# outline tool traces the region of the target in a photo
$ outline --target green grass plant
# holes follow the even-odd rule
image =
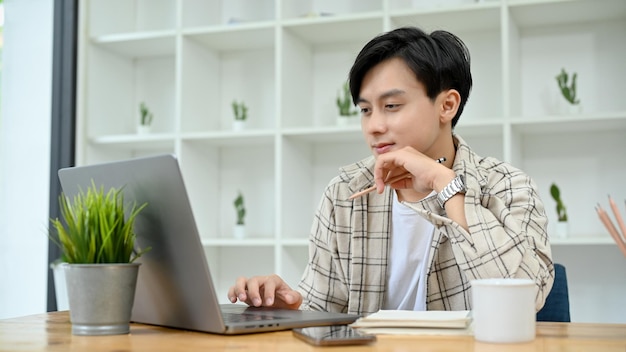
[[[92,184],[86,192],[81,189],[72,201],[62,193],[59,199],[60,210],[63,221],[58,218],[50,220],[59,237],[50,236],[60,248],[62,253],[61,261],[72,264],[127,263],[132,263],[150,248],[137,252],[133,251],[136,235],[133,228],[134,220],[139,213],[148,203],[138,206],[134,202],[129,213],[128,219],[125,219],[125,207],[122,189],[111,188],[106,194],[103,186],[97,187],[92,179]]]

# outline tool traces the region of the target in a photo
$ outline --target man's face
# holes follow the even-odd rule
[[[434,102],[430,100],[423,85],[415,79],[415,75],[401,58],[393,58],[384,61],[373,67],[364,77],[361,87],[358,104],[362,112],[361,124],[363,134],[375,157],[383,153],[409,146],[427,155],[433,154],[438,148],[436,144],[442,132],[439,113],[443,93],[438,96]]]

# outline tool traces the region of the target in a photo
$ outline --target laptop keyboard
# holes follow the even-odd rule
[[[245,322],[262,321],[271,320],[284,319],[284,317],[280,317],[273,315],[269,315],[261,313],[234,313],[222,312],[223,318],[226,323],[234,323]]]

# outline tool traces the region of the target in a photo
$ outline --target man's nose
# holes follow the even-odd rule
[[[377,134],[384,133],[387,128],[386,121],[385,117],[383,113],[377,110],[373,110],[368,118],[364,118],[364,129],[366,133],[373,134]]]

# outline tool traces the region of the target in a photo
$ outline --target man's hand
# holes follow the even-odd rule
[[[404,148],[379,155],[377,158],[374,171],[375,183],[379,194],[383,192],[387,180],[403,174],[409,173],[410,177],[400,180],[389,185],[395,189],[412,189],[421,194],[427,194],[434,190],[438,192],[450,182],[455,176],[454,171],[449,168],[452,164],[453,160],[448,161],[448,165],[439,163],[437,160],[427,156],[411,147],[404,147]]]
[[[301,294],[290,287],[277,275],[270,275],[268,276],[258,276],[250,278],[240,277],[237,279],[236,284],[229,289],[228,294],[228,298],[232,304],[238,300],[252,306],[258,307],[262,306],[292,309],[299,309],[303,299]]]

